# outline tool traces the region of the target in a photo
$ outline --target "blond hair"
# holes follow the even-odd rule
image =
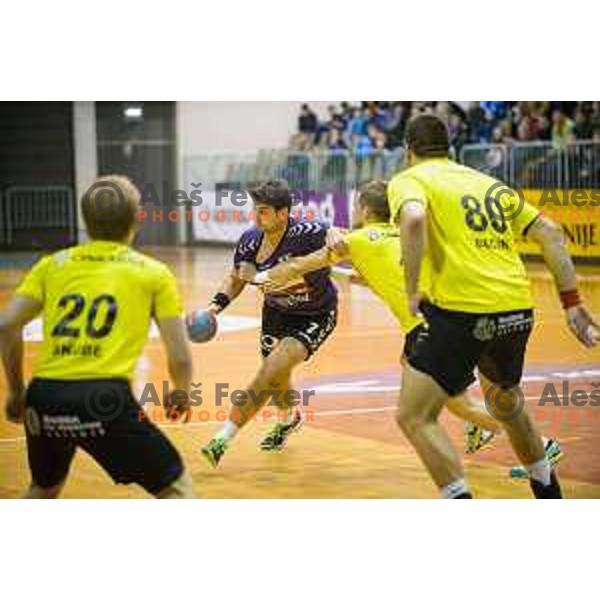
[[[133,229],[135,225],[137,209],[140,201],[140,192],[130,179],[121,175],[108,175],[97,178],[87,191],[82,198],[81,205],[83,217],[90,238],[99,240],[120,241],[126,239]]]
[[[388,181],[377,179],[364,183],[359,189],[359,204],[364,207],[368,207],[374,215],[383,221],[389,221],[390,217],[390,211],[388,203],[387,190]]]

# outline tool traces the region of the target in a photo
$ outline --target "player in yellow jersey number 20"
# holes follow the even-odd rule
[[[82,200],[82,212],[91,241],[43,257],[25,277],[5,311],[0,316],[0,350],[9,388],[6,414],[9,421],[24,422],[31,479],[27,497],[54,498],[59,495],[66,481],[73,458],[78,449],[84,450],[118,483],[136,483],[157,498],[187,498],[192,496],[192,483],[179,454],[163,432],[147,420],[140,418],[140,409],[130,390],[130,380],[146,340],[151,319],[157,323],[165,347],[170,374],[176,389],[189,394],[192,365],[183,322],[183,309],[175,278],[167,266],[132,249],[140,193],[130,180],[120,176],[106,176],[92,185]],[[24,382],[22,328],[40,313],[44,320],[44,339],[27,390]],[[189,401],[179,402],[173,394],[166,401],[166,410],[189,414]]]

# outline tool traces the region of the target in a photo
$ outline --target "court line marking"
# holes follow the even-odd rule
[[[354,414],[364,414],[385,412],[395,410],[395,405],[372,408],[361,408],[340,410],[322,411],[313,411],[314,417],[323,416],[330,416]],[[175,423],[162,423],[156,425],[161,429],[166,429],[177,428],[182,429],[211,426],[221,423],[223,421],[210,420],[209,421],[193,422],[185,424]],[[24,436],[14,438],[0,438],[0,444],[6,444],[26,441]],[[275,416],[263,419],[256,419],[260,423],[265,423],[275,420]]]
[[[368,414],[390,412],[396,410],[396,404],[379,407],[362,408],[316,411],[313,411],[314,418],[322,416],[336,416],[356,414]],[[222,422],[223,421],[209,420],[210,421],[194,422],[185,424],[177,423],[172,423],[156,424],[161,429],[168,429],[175,428],[182,429],[211,426]],[[0,444],[10,444],[25,441],[25,437],[22,436],[14,438],[0,438]],[[266,423],[275,420],[275,416],[270,417],[256,420],[260,423]],[[579,440],[581,437],[574,436],[562,439],[561,442]],[[536,399],[538,396],[525,396],[526,400]]]
[[[24,437],[10,438],[0,438],[0,443],[6,443],[4,444],[14,443],[18,442],[25,441],[25,437],[23,436]]]

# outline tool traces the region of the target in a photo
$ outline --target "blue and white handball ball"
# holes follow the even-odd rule
[[[214,338],[218,329],[217,319],[213,312],[206,310],[194,310],[187,315],[186,320],[187,333],[190,340],[194,343],[204,343],[208,342]]]

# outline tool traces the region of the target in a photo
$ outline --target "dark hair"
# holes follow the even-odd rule
[[[286,208],[291,210],[292,202],[292,195],[287,181],[283,179],[270,180],[256,187],[249,190],[249,194],[255,204],[261,203],[266,204],[278,210]]]
[[[363,184],[359,190],[359,204],[364,207],[368,207],[376,217],[386,222],[390,220],[390,212],[387,194],[387,181],[383,180],[374,180]]]
[[[447,128],[443,121],[435,115],[427,114],[420,114],[410,120],[407,125],[405,137],[406,144],[418,157],[444,157],[448,155],[449,147],[449,138]]]

